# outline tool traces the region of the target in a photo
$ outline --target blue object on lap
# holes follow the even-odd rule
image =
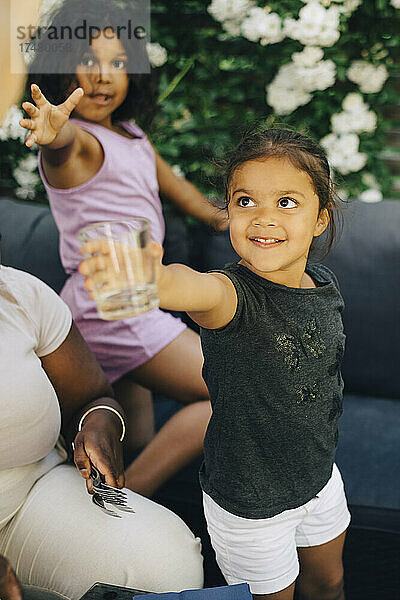
[[[133,599],[142,600],[252,600],[252,595],[247,583],[241,584],[203,589],[193,590],[189,590],[178,593],[154,593],[137,596],[133,596]]]

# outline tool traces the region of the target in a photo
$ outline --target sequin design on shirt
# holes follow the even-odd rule
[[[308,322],[304,329],[300,332],[298,338],[291,334],[282,333],[276,334],[276,345],[279,351],[283,352],[284,363],[292,370],[300,369],[300,357],[302,353],[309,357],[318,358],[324,354],[326,350],[326,346],[319,333],[315,318],[311,318]]]
[[[326,351],[326,345],[320,335],[316,320],[313,316],[307,323],[297,337],[291,334],[281,333],[276,335],[276,345],[278,349],[283,355],[283,359],[288,368],[293,371],[300,370],[300,359],[302,354],[309,358],[319,359]],[[310,385],[297,387],[295,390],[296,400],[297,404],[307,404],[318,400],[320,396],[320,392],[319,388],[316,384],[312,383]]]
[[[310,384],[311,385],[301,387],[296,389],[297,404],[306,404],[317,401],[320,397],[320,391],[318,386],[314,383]]]

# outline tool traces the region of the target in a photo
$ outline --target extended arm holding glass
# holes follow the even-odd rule
[[[163,250],[160,245],[154,242],[151,247],[156,265],[156,278],[161,308],[187,312],[194,321],[203,327],[211,329],[223,327],[232,319],[236,311],[237,301],[236,291],[231,281],[224,274],[214,273],[200,273],[182,264],[162,265],[162,258]],[[95,240],[85,244],[81,250],[82,254],[91,256],[82,261],[79,268],[80,272],[86,276],[86,288],[91,292],[96,289],[103,289],[112,288],[114,275],[112,259],[108,244],[102,240]],[[124,245],[120,244],[116,251],[123,253],[127,251]]]

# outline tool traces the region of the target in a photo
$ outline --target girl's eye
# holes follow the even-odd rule
[[[237,202],[238,205],[242,207],[245,207],[254,206],[255,204],[251,198],[247,197],[240,197]]]
[[[113,63],[112,63],[115,68],[119,70],[122,70],[126,68],[127,62],[126,60],[118,59],[119,60],[114,60]]]
[[[297,207],[297,202],[291,198],[287,197],[282,197],[284,198],[280,198],[279,202],[279,206],[285,208],[294,208],[296,205]]]
[[[83,57],[80,64],[85,67],[90,68],[94,66],[94,60],[92,57],[86,56],[88,57]]]

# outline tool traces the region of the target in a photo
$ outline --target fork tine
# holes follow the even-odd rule
[[[107,514],[114,517],[121,518],[121,516],[114,511],[104,506],[104,503],[102,498],[97,494],[93,494],[92,498],[92,502]]]

